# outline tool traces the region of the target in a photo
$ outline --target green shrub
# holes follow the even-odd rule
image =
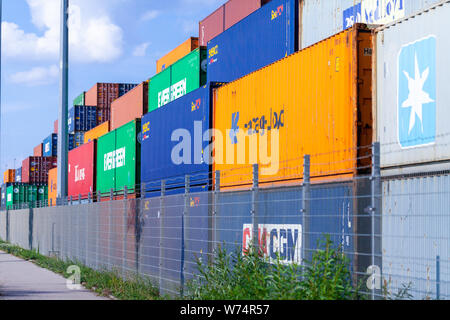
[[[319,249],[314,253],[310,262],[305,261],[304,266],[293,264],[288,265],[281,263],[280,258],[272,265],[253,245],[244,256],[240,248],[231,254],[221,247],[217,249],[213,262],[205,264],[199,261],[197,262],[199,275],[187,284],[188,298],[196,300],[339,300],[361,299],[357,289],[353,286],[350,270],[350,263],[340,249],[334,247],[330,238],[327,238],[319,243]]]

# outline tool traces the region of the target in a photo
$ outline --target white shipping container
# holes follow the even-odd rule
[[[445,1],[416,15],[376,30],[376,86],[374,90],[376,110],[376,139],[381,145],[381,166],[385,175],[412,173],[443,170],[447,169],[450,158],[450,126],[448,125],[450,117],[450,62],[448,54],[450,47],[450,35],[448,31],[450,26],[450,1]]]
[[[302,0],[300,9],[301,17],[301,29],[300,42],[301,48],[305,48],[346,29],[350,27],[355,23],[376,24],[381,25],[393,22],[413,14],[441,1],[442,0]]]

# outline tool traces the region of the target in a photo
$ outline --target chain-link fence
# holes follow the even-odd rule
[[[249,188],[220,190],[220,173],[215,174],[215,188],[193,185],[191,179],[186,179],[184,187],[171,188],[167,181],[144,185],[130,199],[125,191],[120,197],[111,194],[109,198],[79,197],[79,201],[70,200],[63,206],[0,212],[0,238],[27,248],[37,249],[43,254],[78,261],[94,269],[115,270],[124,276],[136,274],[148,276],[162,293],[174,296],[182,294],[188,281],[198,274],[197,261],[208,262],[214,259],[214,252],[220,244],[230,252],[238,248],[243,252],[252,243],[257,243],[270,263],[280,258],[283,264],[301,264],[310,259],[318,248],[318,241],[326,235],[347,255],[355,284],[363,283],[362,289],[375,299],[450,299],[450,173],[444,172],[411,176],[381,177],[376,155],[374,151],[372,174],[335,179],[314,179],[309,169],[310,157],[304,159],[304,176],[301,183],[279,186],[259,186],[258,166],[254,166],[253,185]]]

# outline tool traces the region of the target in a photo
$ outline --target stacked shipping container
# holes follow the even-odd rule
[[[47,184],[48,180],[48,171],[56,167],[57,163],[56,157],[30,157],[22,161],[22,182],[30,184]]]
[[[163,57],[157,60],[157,73],[161,72],[191,52],[199,47],[198,38],[192,37],[174,49]]]
[[[148,112],[148,82],[144,82],[139,85],[121,97],[115,100],[111,105],[111,130],[114,130],[128,123],[133,120],[141,117]]]

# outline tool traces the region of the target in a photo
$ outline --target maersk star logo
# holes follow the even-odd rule
[[[412,147],[424,145],[435,142],[436,132],[436,38],[433,36],[402,47],[399,57],[399,71],[398,75],[399,83],[398,106],[399,136],[399,140],[402,147]]]

